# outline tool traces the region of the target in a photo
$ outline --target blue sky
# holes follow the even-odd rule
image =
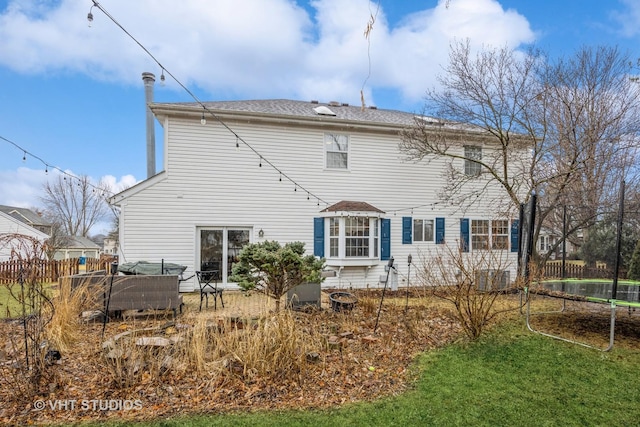
[[[431,0],[413,1],[383,0],[376,2],[364,0],[180,0],[104,0],[99,3],[161,63],[202,101],[245,99],[281,98],[359,103],[360,91],[364,87],[366,103],[380,108],[420,111],[425,90],[435,85],[437,76],[446,62],[450,40],[469,38],[473,46],[509,46],[517,50],[533,43],[556,56],[569,55],[582,45],[616,45],[640,58],[640,0]],[[90,28],[86,18],[93,4],[92,0],[0,0],[0,139],[0,166],[0,204],[28,207],[39,206],[42,183],[56,175],[55,168],[109,182],[115,190],[146,178],[144,89],[140,74],[146,70],[155,73],[158,80],[162,69],[97,7],[92,8],[94,19]],[[193,102],[193,98],[168,77],[166,86],[155,85],[156,102]],[[362,35],[372,13],[376,19],[368,40]],[[157,131],[157,152],[160,157],[161,131]],[[5,140],[12,142],[33,155],[24,152]]]

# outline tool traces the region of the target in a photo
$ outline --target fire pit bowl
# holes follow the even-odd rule
[[[351,311],[356,304],[357,300],[356,296],[350,293],[346,292],[334,292],[329,295],[329,297],[333,311],[338,312],[346,312]]]

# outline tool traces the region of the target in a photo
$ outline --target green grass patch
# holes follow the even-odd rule
[[[449,426],[537,426],[636,425],[640,422],[640,382],[637,378],[640,371],[640,350],[615,349],[606,353],[529,333],[521,320],[498,327],[476,342],[455,345],[425,354],[415,363],[421,377],[411,390],[399,396],[373,402],[342,406],[331,410],[285,411],[184,417],[135,425],[162,426],[334,426],[338,425],[361,426],[407,426],[420,425]]]
[[[19,300],[14,297],[14,295],[19,297],[21,293],[20,284],[14,284],[8,285],[6,284],[0,284],[0,319],[15,318],[22,317],[23,313],[23,307]],[[46,295],[52,295],[52,284],[43,285]],[[30,314],[29,309],[27,314]]]

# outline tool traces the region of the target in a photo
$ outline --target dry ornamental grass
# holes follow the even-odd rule
[[[0,422],[13,424],[77,421],[87,419],[148,419],[188,413],[205,413],[249,409],[326,407],[343,403],[373,399],[402,392],[411,378],[410,364],[416,355],[425,350],[444,345],[460,336],[460,327],[451,312],[423,297],[412,297],[407,311],[404,292],[386,294],[377,332],[373,333],[380,294],[357,292],[358,302],[350,313],[331,311],[327,292],[323,292],[323,309],[304,312],[285,310],[275,313],[268,310],[273,304],[257,292],[247,298],[240,293],[225,293],[225,309],[198,311],[198,295],[186,295],[185,312],[174,321],[169,314],[128,313],[123,319],[107,323],[103,340],[101,322],[80,322],[78,316],[82,298],[75,300],[66,296],[48,330],[50,344],[58,346],[62,357],[47,364],[45,375],[35,381],[17,363],[21,356],[21,321],[8,321],[1,324],[2,347],[5,351],[0,369],[0,397],[5,403],[0,410]],[[16,383],[31,382],[21,393],[15,393]],[[36,406],[46,402],[43,410]]]

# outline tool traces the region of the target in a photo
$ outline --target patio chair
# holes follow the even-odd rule
[[[209,270],[205,271],[196,271],[196,275],[198,280],[200,292],[200,305],[199,309],[201,312],[203,299],[206,300],[206,308],[208,308],[208,299],[210,294],[213,294],[214,298],[214,309],[217,309],[217,299],[219,296],[224,309],[224,303],[222,295],[223,289],[218,287],[217,284],[220,277],[219,270]]]

